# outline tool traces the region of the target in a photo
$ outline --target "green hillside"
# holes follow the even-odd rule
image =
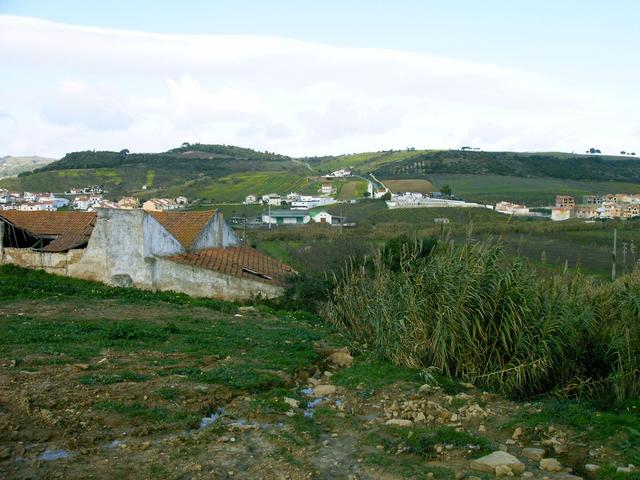
[[[75,187],[103,185],[110,199],[125,195],[135,195],[142,198],[185,195],[189,198],[218,203],[240,202],[249,194],[260,195],[272,192],[282,194],[294,191],[306,194],[316,193],[323,180],[319,175],[340,168],[353,168],[361,177],[372,171],[378,179],[396,181],[395,189],[400,191],[413,188],[409,186],[432,182],[436,189],[448,184],[456,195],[465,199],[492,203],[501,199],[540,205],[549,205],[557,194],[640,192],[640,158],[560,153],[475,152],[452,150],[413,150],[369,152],[336,156],[295,159],[279,154],[226,145],[184,144],[177,148],[162,153],[130,153],[126,149],[119,152],[97,151],[73,152],[32,172],[23,172],[16,178],[0,179],[0,187],[23,191],[52,191],[60,193]],[[362,198],[366,188],[366,180],[350,178],[333,181],[339,199]]]
[[[142,197],[187,195],[188,197],[216,201],[241,201],[247,194],[286,193],[294,188],[302,189],[313,188],[314,179],[308,178],[309,171],[304,164],[282,155],[223,145],[206,145],[194,144],[161,153],[100,152],[90,151],[69,153],[63,159],[18,177],[0,181],[0,186],[14,190],[65,192],[74,187],[102,184],[112,198],[131,193]]]

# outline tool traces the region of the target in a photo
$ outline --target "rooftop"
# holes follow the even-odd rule
[[[58,236],[66,234],[86,236],[90,236],[95,223],[96,213],[92,212],[73,212],[65,211],[61,212],[35,211],[22,211],[12,210],[0,212],[0,216],[16,227],[27,231],[35,236]]]
[[[165,212],[149,212],[149,214],[180,242],[181,245],[186,248],[191,248],[206,225],[216,213],[215,209],[210,211]]]
[[[242,246],[240,247],[212,248],[167,257],[173,261],[180,263],[208,269],[240,278],[255,280],[278,285],[284,284],[286,277],[294,272],[289,266],[252,248]]]

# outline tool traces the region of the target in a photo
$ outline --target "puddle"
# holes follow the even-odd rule
[[[210,415],[210,416],[202,418],[200,424],[199,429],[203,429],[211,425],[217,421],[222,415],[225,409],[221,408],[220,408]]]
[[[38,460],[47,461],[52,461],[60,459],[64,459],[70,457],[71,453],[67,451],[63,450],[52,450],[46,449],[38,458]]]

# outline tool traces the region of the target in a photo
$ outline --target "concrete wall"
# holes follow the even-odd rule
[[[193,250],[198,250],[206,248],[223,247],[241,245],[239,240],[229,225],[225,222],[221,212],[216,212],[216,213],[207,224],[200,235],[193,244]]]
[[[116,286],[134,287],[151,290],[167,290],[185,293],[193,296],[210,297],[231,300],[247,299],[260,294],[269,298],[282,295],[282,288],[262,282],[225,275],[211,270],[180,264],[161,257],[183,252],[184,248],[156,220],[141,210],[100,209],[95,227],[86,248],[62,253],[36,252],[30,249],[2,248],[0,243],[0,263],[8,263],[30,268],[43,269],[50,273],[97,281]],[[197,243],[207,246],[236,245],[240,242],[220,214],[216,214]]]

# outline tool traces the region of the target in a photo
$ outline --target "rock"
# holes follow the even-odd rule
[[[238,311],[241,313],[250,313],[257,312],[257,309],[253,306],[242,306],[238,308]]]
[[[556,444],[558,445],[554,445],[553,449],[555,454],[558,455],[566,454],[568,452],[568,448],[567,445],[561,444]]]
[[[353,362],[353,358],[348,352],[344,351],[338,351],[331,354],[327,357],[327,361],[331,364],[335,366],[343,368],[351,366]]]
[[[534,476],[535,475],[531,472],[525,472],[520,476],[523,478],[533,478]]]
[[[563,470],[562,466],[558,460],[554,458],[545,458],[540,460],[539,466],[541,470],[552,472],[558,472]]]
[[[423,412],[418,412],[418,413],[415,418],[415,421],[418,422],[422,422],[426,420],[426,418]]]
[[[293,408],[298,408],[299,406],[299,401],[295,399],[287,397],[284,397],[283,400],[286,404]]]
[[[633,465],[630,465],[626,467],[617,467],[616,472],[619,473],[631,473],[635,470]]]
[[[546,453],[545,449],[529,447],[528,448],[524,448],[522,451],[522,455],[527,458],[528,458],[537,462],[544,458]]]
[[[486,432],[486,428],[484,424],[480,424],[482,425],[479,425],[478,430],[479,433],[483,433]]]
[[[510,467],[506,465],[500,465],[495,468],[495,473],[496,477],[512,477],[515,475],[514,474]]]
[[[587,464],[584,466],[584,470],[589,478],[595,478],[598,472],[601,468],[599,465],[593,464]]]
[[[491,473],[495,474],[497,466],[508,466],[514,474],[519,474],[523,473],[525,469],[525,465],[514,456],[506,452],[500,451],[495,451],[495,452],[475,460],[470,463],[470,468],[477,471]]]
[[[517,427],[514,431],[512,435],[512,439],[515,440],[517,440],[523,434],[523,430],[521,427]]]
[[[423,385],[419,387],[419,393],[432,393],[438,390],[440,390],[440,387],[433,386],[428,384],[423,384]]]
[[[82,363],[83,364],[75,364],[74,367],[75,368],[78,370],[87,370],[91,367],[89,366],[91,365]]]
[[[317,385],[313,390],[312,394],[316,397],[321,397],[331,395],[335,393],[336,391],[336,386],[328,384],[324,385]]]
[[[401,419],[390,419],[392,420],[388,420],[385,424],[387,425],[391,425],[403,427],[410,427],[414,424],[411,420]]]

